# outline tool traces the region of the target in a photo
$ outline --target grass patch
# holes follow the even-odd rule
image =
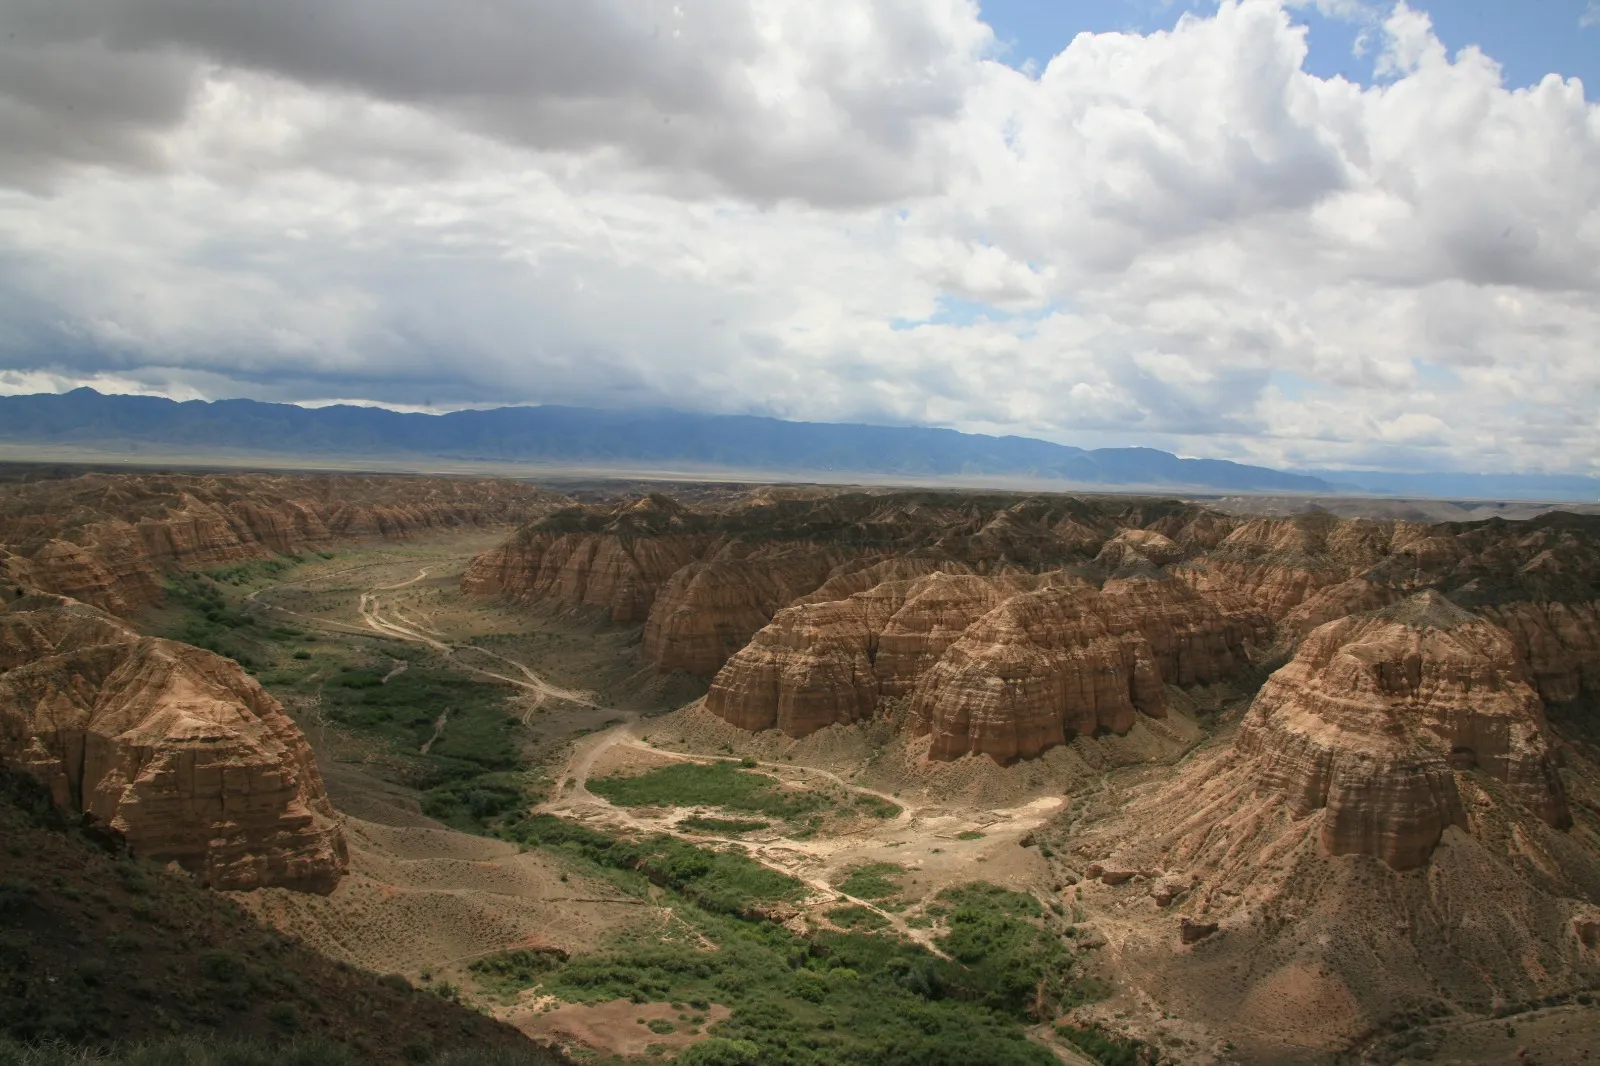
[[[694,831],[718,834],[735,835],[763,830],[770,828],[770,823],[765,821],[720,818],[695,815],[680,820],[678,828]]]
[[[945,888],[934,897],[938,902],[958,908],[969,908],[995,912],[1008,917],[1019,918],[1039,918],[1043,916],[1043,909],[1036,898],[1030,894],[1015,891],[986,882],[972,882]]]
[[[478,984],[490,992],[506,995],[537,985],[544,977],[562,964],[564,957],[562,953],[549,951],[514,950],[499,952],[474,961],[468,967]]]
[[[901,807],[889,801],[876,796],[864,794],[857,794],[853,802],[853,806],[863,813],[875,818],[887,820],[898,816],[903,812]]]
[[[655,884],[678,892],[708,912],[735,915],[751,913],[757,904],[800,899],[806,890],[802,882],[758,864],[740,852],[711,850],[660,833],[637,840],[611,836],[551,815],[540,815],[525,819],[503,832],[510,839],[571,854],[609,869],[636,872]]]
[[[1144,1066],[1157,1060],[1154,1050],[1145,1042],[1130,1038],[1119,1037],[1096,1026],[1081,1028],[1063,1024],[1055,1026],[1055,1033],[1103,1066]]]
[[[889,924],[888,920],[874,911],[861,905],[853,904],[830,909],[825,913],[828,920],[841,928],[869,932],[886,928]]]
[[[965,841],[981,839],[986,835],[978,830],[968,830],[960,832],[956,835],[956,839]]]
[[[620,806],[628,807],[674,805],[718,807],[734,811],[764,814],[772,818],[789,819],[804,815],[829,805],[828,797],[815,792],[798,792],[783,790],[778,779],[768,774],[750,771],[728,762],[702,763],[684,763],[665,766],[637,775],[613,775],[588,781],[589,790]]]
[[[834,882],[834,887],[855,898],[875,901],[897,895],[902,888],[897,878],[905,873],[904,867],[894,863],[874,863],[847,867],[842,878]]]
[[[777,923],[740,918],[741,908],[716,904],[718,893],[706,891],[729,871],[746,871],[755,864],[743,857],[657,837],[634,839],[612,837],[576,823],[541,815],[514,826],[511,833],[532,844],[593,863],[626,879],[646,877],[665,888],[661,901],[699,934],[664,940],[658,930],[606,951],[574,957],[552,968],[527,975],[543,991],[567,1002],[599,1003],[621,998],[634,1002],[686,1004],[699,1012],[718,1002],[733,1014],[709,1030],[712,1038],[684,1051],[677,1061],[702,1064],[755,1063],[789,1066],[1041,1066],[1054,1061],[1048,1051],[1026,1039],[1026,1022],[1050,1016],[1056,1005],[1049,998],[1017,994],[1001,970],[1018,962],[1028,936],[1048,937],[1042,922],[1007,915],[1022,906],[1007,896],[980,888],[953,894],[949,905],[1017,926],[992,939],[992,952],[975,942],[962,942],[964,958],[946,962],[913,944],[867,931],[883,919],[863,906],[835,908],[829,916],[852,929],[800,937]],[[1070,979],[1071,956],[1051,960],[1063,985]],[[1029,993],[1035,992],[1036,974],[1032,969],[1023,976]],[[763,874],[802,887],[758,866]]]

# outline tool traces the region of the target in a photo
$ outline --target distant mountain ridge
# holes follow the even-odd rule
[[[1354,472],[1293,473],[1221,460],[1184,458],[1150,448],[1082,449],[1026,437],[970,434],[947,429],[797,422],[754,416],[706,415],[664,410],[619,411],[554,405],[459,411],[440,415],[343,405],[315,408],[242,399],[180,402],[158,397],[106,395],[83,387],[67,393],[0,397],[0,443],[86,446],[113,449],[154,446],[194,451],[199,463],[207,450],[306,458],[421,459],[651,468],[672,466],[789,474],[888,475],[924,478],[990,476],[1061,481],[1068,484],[1311,494],[1400,491],[1380,482],[1398,477],[1410,484],[1427,483],[1427,475],[1376,475],[1370,479]],[[1582,499],[1600,496],[1591,479],[1565,478],[1562,490]],[[1457,484],[1476,475],[1455,475],[1450,490],[1409,489],[1415,495],[1475,494]]]
[[[1329,492],[1333,487],[1323,479],[1219,460],[1187,459],[1148,448],[1086,450],[1025,437],[996,437],[925,428],[793,422],[754,416],[702,415],[660,410],[617,411],[561,406],[510,407],[433,415],[354,406],[310,408],[240,399],[178,402],[156,397],[105,395],[84,387],[68,393],[0,397],[0,442],[114,446],[132,444],[346,458],[424,457],[476,461],[645,465],[670,463],[753,471],[881,474],[929,477],[980,475],[1038,478],[1085,484],[1185,487],[1248,491]]]

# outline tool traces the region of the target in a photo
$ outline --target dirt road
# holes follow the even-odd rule
[[[898,933],[944,959],[949,957],[938,947],[930,930],[912,928],[899,916],[872,902],[843,892],[822,878],[803,869],[808,860],[821,860],[827,843],[796,840],[787,837],[758,841],[722,838],[682,831],[676,822],[696,812],[692,807],[674,807],[667,818],[645,820],[591,792],[586,787],[589,774],[600,755],[617,745],[645,750],[656,756],[685,762],[740,761],[713,756],[700,757],[661,751],[646,744],[634,732],[639,717],[630,713],[626,721],[586,739],[579,744],[552,793],[555,798],[540,806],[540,811],[590,819],[600,817],[612,824],[642,831],[665,832],[695,844],[737,845],[753,860],[770,869],[799,880],[813,890],[815,902],[834,902],[858,905],[881,917]],[[912,809],[882,793],[856,786],[827,771],[757,761],[757,766],[823,776],[851,792],[873,796],[900,807],[900,814],[877,831],[882,832],[893,826],[910,826],[913,816]]]

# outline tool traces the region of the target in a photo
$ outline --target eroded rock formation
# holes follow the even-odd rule
[[[970,753],[988,755],[1000,761],[1034,756],[1077,735],[1092,735],[1101,729],[1121,733],[1132,727],[1136,710],[1156,717],[1166,714],[1162,686],[1152,647],[1134,627],[1115,634],[1106,623],[1103,596],[1091,587],[1066,583],[1012,596],[969,626],[919,681],[912,695],[911,715],[914,732],[932,734],[930,757],[947,759]]]
[[[936,571],[985,574],[1038,573],[1065,565],[1088,565],[1108,540],[1144,547],[1162,560],[1178,559],[1188,545],[1212,543],[1232,521],[1176,501],[1089,501],[1067,497],[1023,499],[956,493],[851,494],[758,499],[699,511],[657,493],[614,506],[576,506],[551,514],[475,560],[462,581],[466,591],[528,603],[544,600],[567,608],[598,607],[618,624],[645,623],[643,646],[647,658],[661,668],[683,670],[709,678],[784,606],[845,600],[887,581],[914,578]],[[1179,539],[1131,527],[1128,522],[1156,522]]]
[[[483,527],[523,522],[551,510],[558,498],[518,482],[418,477],[231,475],[92,475],[0,485],[0,574],[24,586],[65,595],[122,615],[159,601],[165,571],[220,566],[325,547],[341,539],[370,537],[399,538],[434,530]]]
[[[649,613],[642,640],[646,656],[664,670],[680,670],[705,677],[713,674],[784,606],[809,593],[850,562],[846,550],[804,547],[750,550],[750,545],[736,541],[724,546],[721,558],[691,562],[676,571],[662,586]]]
[[[1453,605],[1438,593],[1425,592],[1384,610],[1330,622],[1311,633],[1293,660],[1269,678],[1242,725],[1235,745],[1241,753],[1258,758],[1261,783],[1283,794],[1296,818],[1323,810],[1320,839],[1328,854],[1372,854],[1401,870],[1427,861],[1447,825],[1468,825],[1455,774],[1473,771],[1502,784],[1509,795],[1550,826],[1563,827],[1571,821],[1550,754],[1542,703],[1521,667],[1513,640],[1505,631]]]
[[[0,603],[0,762],[29,773],[47,786],[59,807],[79,811],[120,834],[134,853],[160,861],[175,861],[217,889],[248,889],[272,885],[331,892],[346,867],[345,843],[305,738],[276,702],[233,661],[181,643],[142,636],[96,608],[60,596],[34,595]]]

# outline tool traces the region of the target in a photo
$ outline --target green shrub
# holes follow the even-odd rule
[[[708,911],[734,915],[746,913],[752,903],[799,899],[805,892],[805,886],[798,880],[758,864],[740,852],[714,851],[662,834],[636,840],[610,836],[553,816],[540,815],[525,819],[504,833],[520,843],[558,849],[612,869],[636,871],[656,884],[678,891]]]
[[[843,928],[870,931],[881,929],[889,925],[888,920],[876,912],[864,906],[852,904],[831,909],[826,912],[827,918],[834,924]]]
[[[903,812],[901,807],[889,801],[876,796],[865,794],[857,794],[853,805],[872,817],[883,819],[890,819],[898,816]]]
[[[770,823],[765,821],[720,818],[695,815],[681,819],[676,828],[702,832],[734,835],[762,830],[770,828]]]
[[[545,951],[513,950],[499,952],[474,961],[467,967],[481,986],[495,992],[507,994],[537,985],[548,973],[560,966],[563,960],[559,954]]]
[[[683,1003],[704,1012],[712,1002],[728,1006],[732,1016],[716,1025],[712,1038],[685,1049],[675,1061],[692,1063],[755,1062],[803,1066],[1041,1066],[1054,1061],[1046,1049],[1029,1041],[1022,1020],[1032,1009],[998,971],[1007,962],[1030,959],[1023,951],[979,953],[977,965],[939,959],[913,943],[865,932],[824,932],[802,939],[774,922],[744,920],[706,889],[721,877],[720,863],[735,860],[797,890],[803,887],[744,858],[661,838],[610,837],[582,824],[540,815],[510,826],[507,835],[618,871],[655,871],[652,879],[665,886],[675,914],[700,935],[671,942],[634,944],[570,959],[539,976],[541,990],[567,1002],[596,1003],[624,999],[639,1003]],[[981,890],[966,893],[983,904],[1008,897]],[[1028,934],[1049,935],[1027,919],[1011,918]],[[1061,957],[1060,980],[1065,982],[1072,960]],[[983,913],[1007,918],[990,905]],[[707,951],[700,936],[716,945]]]
[[[692,1045],[679,1054],[674,1061],[679,1066],[759,1066],[761,1048],[753,1042],[742,1040],[731,1040],[713,1037]]]
[[[1156,1057],[1148,1044],[1135,1039],[1118,1037],[1105,1031],[1098,1026],[1079,1028],[1069,1025],[1056,1025],[1055,1032],[1103,1066],[1144,1066],[1155,1061]]]
[[[872,900],[884,899],[897,895],[901,888],[897,878],[906,871],[897,863],[873,863],[848,867],[843,878],[834,882],[834,887],[846,894],[859,899]]]
[[[738,811],[764,814],[776,818],[794,818],[826,806],[827,798],[820,793],[784,791],[775,777],[741,768],[729,762],[703,763],[683,762],[661,767],[638,775],[614,775],[588,781],[589,790],[623,807],[669,805],[712,806]]]

